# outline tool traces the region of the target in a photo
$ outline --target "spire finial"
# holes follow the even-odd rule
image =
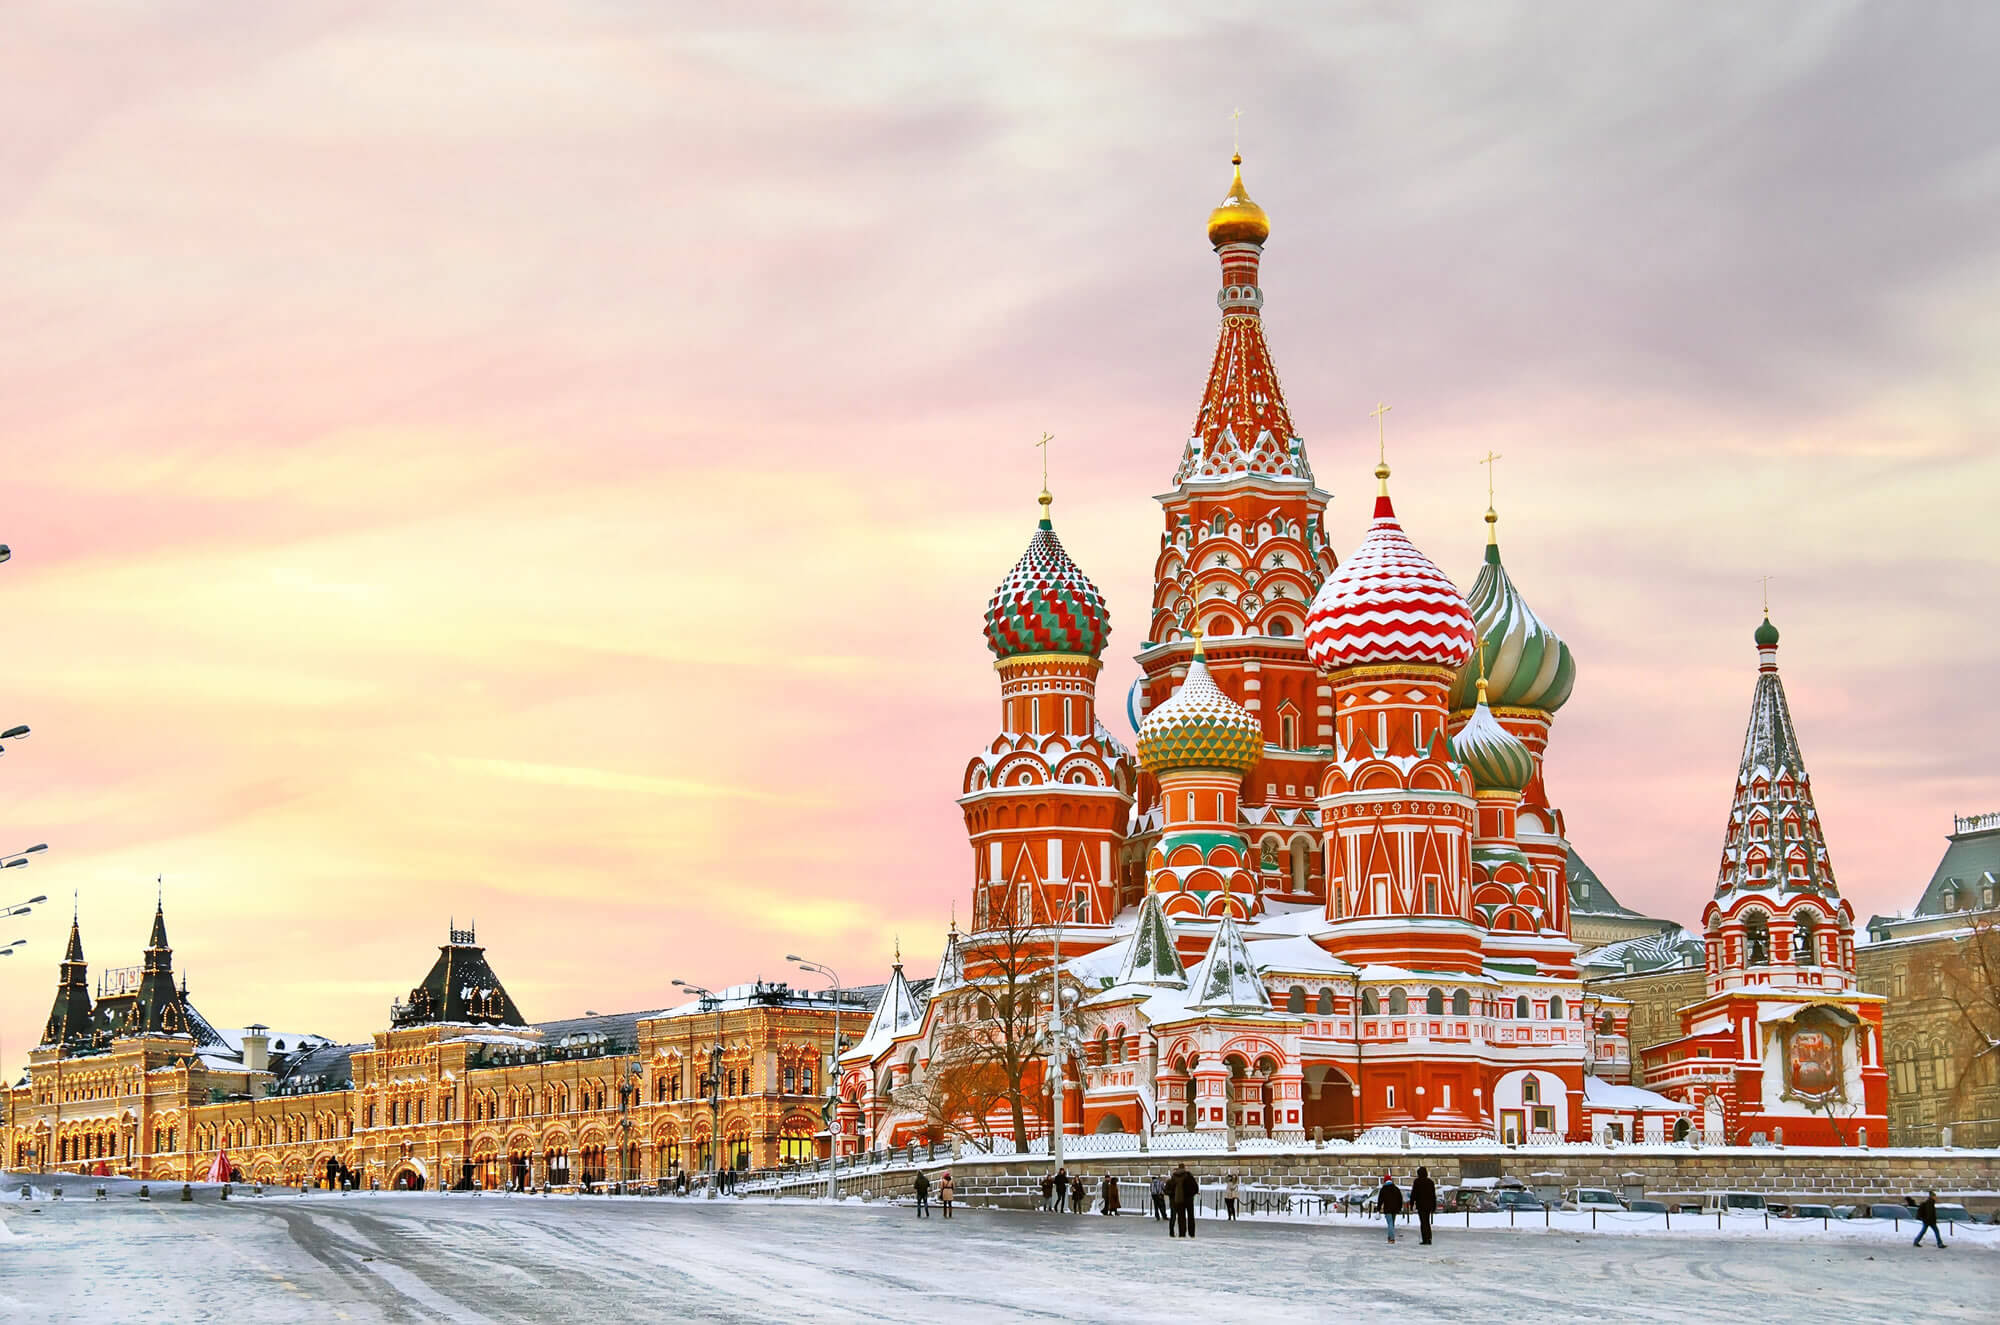
[[[156,912],[163,912],[163,875],[156,875]]]
[[[1488,683],[1486,675],[1486,636],[1480,636],[1477,640],[1478,664],[1477,703],[1484,706],[1488,701]]]
[[[80,892],[77,890],[73,890],[73,914],[72,918],[73,928],[78,926],[80,919]]]
[[[1763,607],[1763,615],[1767,621],[1770,615],[1769,594],[1769,575],[1761,576]]]
[[[1198,622],[1190,625],[1190,633],[1193,643],[1192,660],[1205,660],[1205,653],[1203,647],[1203,633]]]
[[[1484,518],[1489,527],[1489,545],[1497,544],[1497,524],[1498,518],[1494,501],[1494,463],[1504,457],[1500,454],[1490,450],[1479,462],[1488,468],[1489,503]]]
[[[1370,414],[1378,419],[1378,465],[1374,473],[1380,484],[1378,495],[1386,497],[1388,494],[1387,481],[1391,471],[1386,462],[1386,415],[1393,407],[1385,403],[1378,401],[1377,407]]]
[[[899,933],[894,936],[894,962],[896,966],[900,967],[901,963],[900,944],[900,937]]]
[[[1240,150],[1240,120],[1243,113],[1239,107],[1232,111],[1232,149],[1233,163],[1240,165],[1241,161]]]
[[[1048,444],[1055,439],[1052,434],[1044,431],[1035,445],[1041,451],[1042,487],[1038,499],[1041,509],[1041,522],[1044,527],[1051,527],[1050,510],[1053,498],[1048,486]]]

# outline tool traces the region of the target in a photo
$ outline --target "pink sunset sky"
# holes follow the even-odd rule
[[[425,972],[450,920],[471,922],[530,1018],[671,1005],[675,975],[712,985],[782,975],[794,950],[875,981],[897,936],[921,969],[971,882],[956,787],[999,715],[980,612],[1031,533],[1044,428],[1062,539],[1109,597],[1115,629],[1100,694],[1118,732],[1144,618],[1159,515],[1213,349],[1217,270],[1202,223],[1227,186],[1232,109],[1240,107],[1247,185],[1274,219],[1264,270],[1270,340],[1344,552],[1364,530],[1380,398],[1405,527],[1464,586],[1478,567],[1490,447],[1508,563],[1529,601],[1575,648],[1580,681],[1555,730],[1548,782],[1580,850],[1628,905],[1692,923],[1711,887],[1754,674],[1760,578],[1768,574],[1787,684],[1841,886],[1861,917],[1914,902],[1958,813],[2000,809],[1996,493],[2000,488],[2000,112],[1990,78],[2000,16],[1986,7],[1577,5],[1137,7],[480,4],[16,5],[0,42],[0,530],[6,725],[34,726],[0,761],[5,847],[52,844],[4,895],[50,893],[0,971],[5,1062],[18,1068],[46,1015],[74,891],[92,970],[138,962],[160,875],[178,961],[209,1019],[362,1038]]]

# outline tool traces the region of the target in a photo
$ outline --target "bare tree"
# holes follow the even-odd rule
[[[1951,953],[1941,962],[1940,985],[1945,998],[1953,1004],[1959,1015],[1959,1070],[1952,1097],[1954,1112],[1963,1114],[1983,1085],[1990,1085],[2000,1061],[2000,928],[1990,912],[1974,918],[1968,934],[1953,941]]]
[[[968,1136],[970,1111],[983,1105],[988,1115],[1004,1106],[1018,1152],[1028,1146],[1028,1112],[1046,1084],[1050,1038],[1049,1013],[1060,990],[1065,1007],[1075,1007],[1084,990],[1079,980],[1056,969],[1053,956],[1060,939],[1060,917],[1036,916],[1028,908],[1041,908],[1033,890],[1021,888],[1014,904],[995,907],[981,916],[982,926],[961,940],[966,981],[941,996],[947,1001],[934,1022],[931,1077],[943,1079],[930,1087],[929,1103],[945,1111],[939,1122]]]

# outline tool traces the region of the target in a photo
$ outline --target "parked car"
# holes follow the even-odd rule
[[[1834,1218],[1833,1208],[1829,1205],[1812,1203],[1800,1203],[1789,1206],[1785,1212],[1785,1217],[1799,1219],[1819,1219],[1826,1220]]]
[[[1570,1199],[1563,1208],[1584,1211],[1599,1210],[1606,1211],[1622,1211],[1626,1206],[1611,1189],[1578,1187],[1571,1194]]]
[[[1763,1213],[1767,1208],[1766,1198],[1760,1193],[1740,1191],[1718,1191],[1705,1194],[1701,1208],[1703,1213],[1713,1214],[1719,1211],[1734,1213]]]
[[[1630,1202],[1628,1209],[1633,1213],[1656,1214],[1664,1215],[1669,1213],[1669,1207],[1665,1202],[1651,1199],[1636,1199]]]
[[[1867,1217],[1867,1207],[1847,1204],[1833,1206],[1833,1217],[1837,1219],[1848,1220],[1860,1217]]]
[[[1892,1203],[1874,1203],[1866,1207],[1867,1213],[1865,1217],[1895,1221],[1913,1220],[1918,1216],[1915,1208],[1908,1205]]]
[[[1495,1193],[1496,1208],[1502,1210],[1527,1211],[1540,1211],[1545,1209],[1544,1203],[1531,1192],[1521,1189],[1502,1189]]]
[[[1967,1223],[1974,1224],[1981,1222],[1960,1203],[1939,1203],[1935,1206],[1937,1218],[1940,1224],[1957,1223]]]

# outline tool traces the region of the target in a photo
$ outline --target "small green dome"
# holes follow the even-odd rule
[[[1575,682],[1575,667],[1568,645],[1530,609],[1503,566],[1497,542],[1489,542],[1481,569],[1467,597],[1479,639],[1485,640],[1485,665],[1490,703],[1504,707],[1525,708],[1552,714],[1569,699]],[[1474,707],[1479,663],[1477,655],[1460,668],[1452,699],[1454,710]]]
[[[1138,753],[1143,766],[1156,775],[1179,770],[1204,769],[1230,772],[1240,776],[1250,773],[1262,755],[1264,741],[1258,721],[1225,693],[1215,682],[1198,651],[1178,692],[1145,718],[1138,728]]]
[[[1756,631],[1754,637],[1756,645],[1761,649],[1777,647],[1780,637],[1779,632],[1766,615],[1762,623]]]
[[[1534,771],[1533,759],[1525,744],[1505,729],[1492,714],[1482,696],[1472,716],[1449,741],[1453,757],[1470,771],[1476,788],[1483,791],[1522,792],[1532,779]]]

